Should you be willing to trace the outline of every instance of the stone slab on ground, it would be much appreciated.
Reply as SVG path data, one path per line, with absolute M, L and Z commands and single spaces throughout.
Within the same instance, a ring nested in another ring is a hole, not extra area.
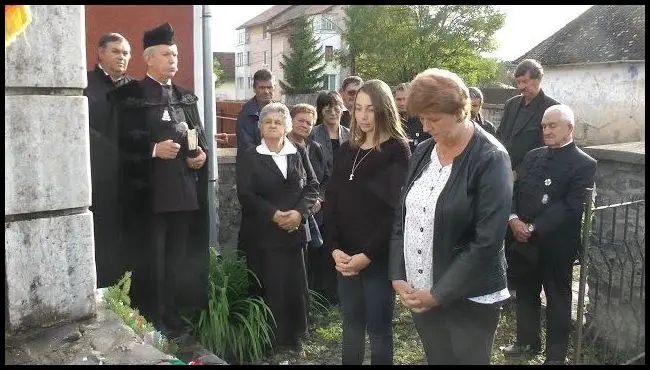
M 112 365 L 124 364 L 133 365 L 145 365 L 170 364 L 173 357 L 163 353 L 152 346 L 145 343 L 133 330 L 126 326 L 116 314 L 104 307 L 101 303 L 97 301 L 97 314 L 94 318 L 49 328 L 45 328 L 15 335 L 8 335 L 5 331 L 5 365 L 58 365 L 81 364 L 95 365 L 99 364 Z

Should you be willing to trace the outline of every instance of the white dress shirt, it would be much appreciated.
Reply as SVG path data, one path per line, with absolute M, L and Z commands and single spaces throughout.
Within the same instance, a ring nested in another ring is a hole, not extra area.
M 438 199 L 450 176 L 453 164 L 442 167 L 434 145 L 431 155 L 431 161 L 418 179 L 414 183 L 406 196 L 405 205 L 406 209 L 404 229 L 404 252 L 407 281 L 417 290 L 432 289 L 432 273 L 434 230 L 435 209 Z M 508 291 L 506 287 L 503 290 L 482 296 L 468 299 L 478 303 L 490 304 L 504 300 L 510 296 Z
M 287 176 L 287 170 L 288 164 L 287 159 L 287 155 L 297 153 L 297 149 L 289 140 L 285 138 L 283 146 L 279 152 L 277 153 L 270 151 L 264 139 L 261 139 L 261 144 L 255 148 L 259 154 L 271 156 L 277 166 L 286 180 Z

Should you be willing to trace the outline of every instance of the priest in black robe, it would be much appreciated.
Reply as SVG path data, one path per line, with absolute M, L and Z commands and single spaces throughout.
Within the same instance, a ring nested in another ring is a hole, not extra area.
M 171 82 L 178 69 L 178 51 L 172 27 L 166 23 L 144 34 L 144 55 L 147 73 L 144 79 L 130 82 L 110 93 L 116 108 L 115 118 L 119 122 L 121 165 L 120 191 L 126 243 L 130 250 L 128 255 L 133 271 L 133 305 L 139 308 L 160 330 L 178 333 L 183 325 L 181 317 L 189 309 L 203 309 L 207 304 L 208 270 L 209 265 L 207 183 L 207 141 L 197 107 L 197 97 L 191 92 Z

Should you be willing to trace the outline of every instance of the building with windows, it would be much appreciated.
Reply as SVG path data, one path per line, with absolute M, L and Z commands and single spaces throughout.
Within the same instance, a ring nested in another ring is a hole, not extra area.
M 275 5 L 237 28 L 238 41 L 235 56 L 235 75 L 236 97 L 240 100 L 250 99 L 254 94 L 252 87 L 253 74 L 258 70 L 264 68 L 271 70 L 277 80 L 283 80 L 284 72 L 280 66 L 282 56 L 291 52 L 289 42 L 293 21 L 301 16 L 308 16 L 313 25 L 315 37 L 319 42 L 327 62 L 323 84 L 324 89 L 336 90 L 347 73 L 347 69 L 342 69 L 334 59 L 335 51 L 344 48 L 341 35 L 344 26 L 344 5 Z M 283 91 L 276 83 L 275 99 L 284 101 Z

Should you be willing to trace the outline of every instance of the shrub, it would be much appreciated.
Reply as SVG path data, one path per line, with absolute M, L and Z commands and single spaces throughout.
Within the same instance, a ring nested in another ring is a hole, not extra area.
M 229 362 L 241 364 L 259 361 L 272 344 L 272 329 L 276 324 L 270 309 L 260 297 L 250 297 L 249 290 L 251 284 L 260 285 L 259 281 L 252 271 L 247 269 L 245 259 L 235 252 L 219 256 L 211 248 L 210 257 L 208 307 L 189 319 L 184 318 L 190 325 L 197 340 L 210 351 Z

